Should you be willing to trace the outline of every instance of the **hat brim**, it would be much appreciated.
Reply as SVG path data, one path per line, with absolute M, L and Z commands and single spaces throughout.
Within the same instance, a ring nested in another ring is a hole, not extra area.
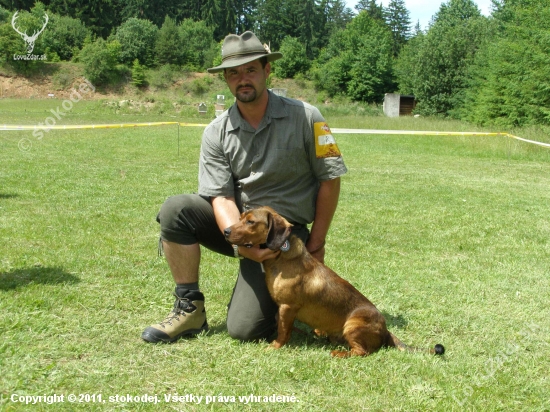
M 219 73 L 225 69 L 239 66 L 250 62 L 256 60 L 266 57 L 268 62 L 271 62 L 279 59 L 283 57 L 282 53 L 278 52 L 274 52 L 268 54 L 262 53 L 254 54 L 236 58 L 229 59 L 224 62 L 220 65 L 212 68 L 208 68 L 207 71 L 210 73 Z

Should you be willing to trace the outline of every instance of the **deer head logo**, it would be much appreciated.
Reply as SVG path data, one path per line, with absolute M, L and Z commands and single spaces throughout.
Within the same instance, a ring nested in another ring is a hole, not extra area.
M 27 50 L 28 54 L 32 53 L 34 48 L 35 42 L 38 37 L 44 30 L 49 20 L 48 16 L 45 12 L 45 21 L 43 27 L 39 30 L 34 32 L 32 36 L 27 36 L 26 32 L 22 32 L 17 28 L 15 23 L 18 16 L 17 17 L 18 12 L 15 12 L 12 19 L 12 26 L 16 32 L 20 35 L 27 44 Z

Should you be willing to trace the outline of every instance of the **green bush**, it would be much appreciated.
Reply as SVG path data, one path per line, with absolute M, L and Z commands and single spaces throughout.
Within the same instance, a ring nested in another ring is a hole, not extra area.
M 16 18 L 15 25 L 21 32 L 30 34 L 43 28 L 45 21 L 43 5 L 41 3 L 37 3 L 38 6 L 34 8 L 30 12 L 22 10 L 17 12 L 18 13 Z M 14 29 L 11 24 L 12 16 L 16 13 L 11 13 L 7 23 L 5 23 L 6 27 L 3 32 L 3 41 L 0 42 L 4 49 L 10 48 L 12 51 L 10 59 L 13 60 L 13 54 L 28 54 L 27 45 L 18 33 Z M 32 52 L 33 55 L 41 55 L 45 53 L 44 38 L 44 32 L 36 40 Z M 10 33 L 5 32 L 8 28 L 12 32 Z M 15 44 L 10 40 L 17 39 Z M 3 43 L 7 38 L 8 44 Z M 49 24 L 45 27 L 49 28 Z
M 56 51 L 53 51 L 49 49 L 51 48 L 46 48 L 45 53 L 47 57 L 47 61 L 50 62 L 60 62 L 61 60 L 60 56 L 58 55 Z
M 213 56 L 213 58 L 210 67 L 213 67 L 221 65 L 222 61 L 221 50 L 222 50 L 223 40 L 222 40 L 215 44 L 215 48 L 216 52 Z
M 18 73 L 26 76 L 31 74 L 43 67 L 44 63 L 42 60 L 24 60 L 14 59 L 14 55 L 28 55 L 27 45 L 18 33 L 13 28 L 11 22 L 12 13 L 8 13 L 8 22 L 4 23 L 0 23 L 0 58 Z M 43 27 L 44 21 L 44 16 L 39 9 L 35 8 L 30 12 L 22 10 L 18 14 L 16 21 L 16 26 L 20 31 L 32 34 L 34 30 L 39 30 Z M 33 46 L 32 54 L 40 56 L 45 54 L 44 43 L 40 35 Z M 1 13 L 5 20 L 6 13 L 5 11 Z M 37 3 L 38 7 L 43 7 L 42 3 Z
M 178 27 L 182 46 L 182 64 L 190 69 L 199 71 L 212 66 L 211 65 L 215 57 L 219 52 L 218 46 L 214 40 L 213 28 L 207 26 L 204 21 L 194 21 L 191 19 L 184 19 Z
M 149 85 L 157 89 L 162 89 L 167 88 L 172 85 L 176 76 L 177 68 L 178 67 L 166 64 L 154 70 L 149 71 L 148 80 Z
M 201 96 L 208 92 L 213 82 L 213 80 L 210 76 L 202 78 L 198 78 L 192 81 L 190 87 L 190 92 L 194 94 L 194 95 Z
M 120 43 L 121 47 L 120 53 L 118 57 L 121 62 L 130 66 L 136 58 L 139 59 L 140 63 L 148 67 L 153 66 L 155 61 L 155 45 L 159 28 L 149 21 L 136 18 L 130 18 L 124 22 L 121 26 L 119 26 L 114 37 Z
M 323 51 L 318 60 L 314 65 L 312 69 L 312 75 L 314 83 L 317 89 L 321 91 L 325 91 L 330 97 L 345 93 L 347 83 L 350 79 L 349 74 L 352 64 L 352 58 L 350 53 L 343 53 L 337 56 L 327 58 L 327 52 Z
M 117 54 L 120 49 L 120 44 L 116 42 L 107 43 L 103 38 L 98 38 L 96 41 L 86 44 L 82 50 L 79 56 L 80 61 L 83 63 L 85 76 L 91 82 L 96 85 L 106 84 L 116 76 L 117 72 Z
M 4 23 L 9 22 L 9 20 L 11 13 L 7 10 L 1 6 L 0 7 L 0 23 Z
M 384 93 L 393 91 L 395 87 L 393 80 L 392 35 L 385 23 L 372 18 L 366 13 L 361 13 L 342 31 L 336 32 L 332 35 L 328 46 L 320 55 L 312 71 L 313 79 L 318 89 L 327 91 L 330 96 L 345 95 L 356 101 L 373 102 L 383 101 Z
M 309 70 L 311 63 L 307 56 L 306 47 L 296 38 L 288 36 L 282 42 L 280 50 L 284 57 L 273 64 L 273 71 L 276 76 L 280 78 L 293 78 L 300 73 L 304 74 Z
M 52 13 L 48 13 L 50 21 L 47 28 L 43 34 L 43 42 L 45 47 L 52 53 L 56 53 L 61 60 L 67 61 L 71 60 L 76 49 L 81 49 L 87 36 L 91 33 L 80 20 L 66 16 L 62 16 Z
M 52 82 L 56 90 L 64 90 L 71 86 L 76 76 L 69 70 L 61 69 L 52 75 Z
M 22 54 L 26 53 L 25 48 L 25 43 L 21 39 L 19 35 L 13 30 L 10 23 L 4 23 L 0 25 L 0 55 L 3 61 L 10 63 L 13 63 L 13 54 Z
M 473 62 L 476 52 L 485 39 L 489 24 L 488 18 L 482 17 L 478 8 L 472 0 L 450 0 L 447 4 L 443 4 L 427 34 L 419 36 L 407 44 L 402 51 L 396 65 L 397 80 L 402 92 L 414 94 L 418 102 L 416 112 L 426 115 L 456 116 L 456 109 L 462 106 L 465 90 L 468 86 L 467 81 L 468 68 Z
M 182 54 L 183 48 L 182 43 L 176 22 L 167 15 L 163 24 L 158 33 L 155 46 L 156 60 L 157 64 L 181 64 L 182 60 Z

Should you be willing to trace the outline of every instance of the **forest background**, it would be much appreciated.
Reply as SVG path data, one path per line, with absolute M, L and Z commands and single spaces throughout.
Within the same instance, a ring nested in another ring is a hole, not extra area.
M 550 124 L 550 27 L 550 0 L 493 0 L 492 15 L 483 16 L 473 0 L 451 0 L 442 4 L 426 30 L 413 26 L 403 0 L 391 0 L 386 8 L 374 0 L 361 0 L 353 11 L 341 0 L 165 0 L 150 2 L 139 0 L 56 0 L 37 2 L 30 0 L 0 0 L 0 70 L 29 77 L 51 62 L 71 61 L 83 65 L 85 76 L 96 86 L 128 81 L 139 87 L 147 86 L 146 70 L 153 69 L 168 77 L 176 71 L 203 71 L 219 62 L 221 43 L 226 34 L 252 30 L 274 51 L 281 51 L 285 57 L 274 65 L 273 75 L 277 77 L 310 80 L 318 92 L 330 98 L 342 97 L 357 102 L 380 103 L 387 92 L 415 95 L 418 103 L 414 113 L 455 118 L 478 124 L 506 127 Z M 44 24 L 46 13 L 49 19 L 47 28 L 36 40 L 32 55 L 46 56 L 46 60 L 17 60 L 13 56 L 29 53 L 15 27 L 28 34 L 38 31 Z

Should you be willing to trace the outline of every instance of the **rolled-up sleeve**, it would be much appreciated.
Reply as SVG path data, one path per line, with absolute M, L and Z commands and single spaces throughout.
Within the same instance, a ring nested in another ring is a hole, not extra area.
M 223 149 L 223 142 L 220 138 L 221 134 L 212 124 L 205 129 L 202 140 L 199 161 L 199 186 L 198 191 L 200 195 L 212 197 L 224 196 L 225 197 L 233 197 L 235 194 L 233 177 L 231 167 Z
M 343 160 L 343 158 L 329 129 L 326 131 L 330 137 L 336 150 L 336 154 L 324 155 L 320 155 L 316 152 L 319 150 L 315 140 L 318 139 L 315 130 L 315 124 L 323 124 L 328 129 L 328 125 L 322 115 L 317 108 L 311 107 L 312 118 L 311 119 L 304 134 L 310 163 L 313 171 L 319 181 L 325 181 L 334 179 L 347 173 L 347 169 Z

